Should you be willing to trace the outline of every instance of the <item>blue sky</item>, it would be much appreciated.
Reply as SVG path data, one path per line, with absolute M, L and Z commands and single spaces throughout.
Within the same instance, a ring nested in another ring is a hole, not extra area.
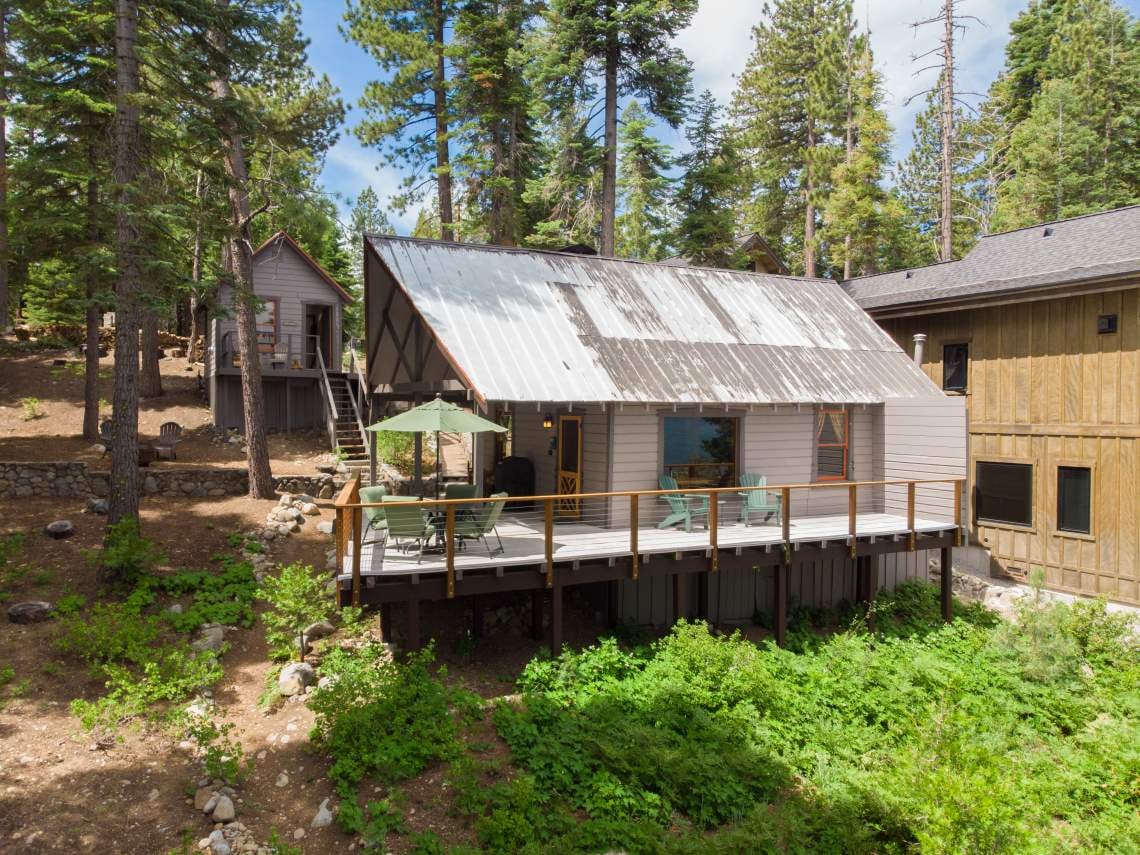
M 340 139 L 328 155 L 322 177 L 326 190 L 340 196 L 340 206 L 370 184 L 384 201 L 399 186 L 400 176 L 376 151 L 362 147 L 349 130 L 362 116 L 355 104 L 367 82 L 376 75 L 375 64 L 359 47 L 343 38 L 338 29 L 345 4 L 339 0 L 302 0 L 302 28 L 310 41 L 310 62 L 318 72 L 327 73 L 350 107 Z M 937 34 L 932 26 L 915 31 L 910 23 L 935 13 L 941 0 L 854 0 L 861 25 L 869 23 L 877 67 L 883 75 L 887 98 L 885 106 L 894 128 L 894 154 L 897 160 L 909 149 L 913 119 L 923 103 L 920 96 L 906 106 L 906 99 L 933 84 L 934 71 L 916 76 L 915 69 L 924 64 L 911 59 L 936 45 Z M 676 39 L 693 63 L 695 90 L 709 89 L 724 103 L 734 89 L 734 76 L 741 72 L 752 47 L 751 28 L 760 18 L 763 0 L 703 0 L 691 26 Z M 1026 0 L 962 0 L 959 14 L 979 16 L 985 23 L 967 22 L 970 28 L 959 39 L 957 83 L 962 92 L 984 92 L 1002 65 L 1009 23 L 1027 4 Z M 415 211 L 392 219 L 400 232 L 407 232 L 415 221 Z M 659 135 L 679 150 L 682 141 L 678 134 L 665 127 Z M 1140 0 L 1125 0 L 1123 5 L 1140 15 Z

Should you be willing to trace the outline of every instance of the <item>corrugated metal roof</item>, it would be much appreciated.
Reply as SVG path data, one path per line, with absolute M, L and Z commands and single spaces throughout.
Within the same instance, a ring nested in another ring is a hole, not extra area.
M 852 279 L 844 283 L 844 289 L 864 308 L 872 310 L 904 305 L 933 303 L 973 296 L 993 297 L 1006 293 L 1140 272 L 1140 205 L 1029 227 L 1013 231 L 984 236 L 962 260 Z
M 703 268 L 688 268 L 589 256 L 368 235 L 369 242 L 479 394 L 490 400 L 713 404 L 736 403 L 874 403 L 890 398 L 941 394 L 891 339 L 834 282 Z

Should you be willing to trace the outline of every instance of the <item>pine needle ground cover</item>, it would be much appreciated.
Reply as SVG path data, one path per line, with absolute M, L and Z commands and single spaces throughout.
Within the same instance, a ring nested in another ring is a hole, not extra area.
M 611 638 L 581 651 L 531 662 L 519 681 L 520 696 L 495 706 L 492 724 L 511 750 L 509 765 L 466 738 L 442 704 L 432 707 L 449 744 L 427 752 L 448 766 L 450 810 L 468 821 L 481 850 L 499 852 L 1057 852 L 1068 851 L 1140 852 L 1140 652 L 1124 620 L 1105 613 L 1104 604 L 1060 605 L 1027 603 L 1016 626 L 968 608 L 948 627 L 937 621 L 937 593 L 927 585 L 910 584 L 880 599 L 873 632 L 862 622 L 796 652 L 711 634 L 703 624 L 683 623 L 652 646 L 627 649 Z M 444 851 L 441 841 L 415 841 L 418 851 Z M 419 660 L 413 662 L 417 680 L 432 679 Z

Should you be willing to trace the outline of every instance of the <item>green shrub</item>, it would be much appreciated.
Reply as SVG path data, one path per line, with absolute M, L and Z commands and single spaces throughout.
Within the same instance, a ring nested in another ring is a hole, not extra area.
M 26 397 L 19 400 L 23 411 L 22 418 L 27 421 L 42 418 L 45 414 L 42 409 L 42 402 L 37 397 Z
M 143 616 L 134 603 L 98 602 L 84 614 L 74 612 L 62 616 L 60 622 L 61 630 L 55 645 L 62 652 L 80 657 L 90 665 L 95 676 L 105 676 L 104 667 L 110 663 L 125 662 L 140 665 L 150 657 L 161 630 L 160 620 L 154 616 Z
M 261 586 L 261 597 L 269 603 L 270 609 L 261 616 L 267 627 L 266 636 L 272 658 L 278 660 L 289 659 L 293 652 L 297 652 L 300 659 L 304 659 L 303 629 L 309 624 L 329 618 L 335 611 L 335 601 L 332 594 L 326 591 L 326 581 L 311 566 L 295 563 L 282 568 L 277 576 L 267 576 Z
M 125 517 L 117 523 L 109 527 L 102 550 L 88 553 L 93 563 L 104 572 L 111 583 L 131 588 L 145 575 L 149 573 L 163 558 L 162 553 L 154 543 L 140 534 L 138 520 L 132 517 Z
M 207 777 L 224 781 L 229 784 L 236 784 L 250 768 L 251 762 L 244 762 L 244 754 L 240 742 L 232 739 L 233 724 L 227 722 L 219 724 L 213 717 L 206 715 L 183 715 L 182 726 L 186 735 L 198 748 Z
M 164 612 L 164 617 L 174 629 L 183 632 L 190 632 L 207 623 L 247 627 L 252 626 L 254 619 L 253 605 L 259 587 L 251 564 L 224 556 L 219 571 L 182 571 L 169 576 L 148 577 L 144 582 L 152 590 L 176 597 L 192 596 L 192 603 L 180 613 Z
M 55 610 L 58 615 L 66 616 L 78 612 L 84 608 L 86 604 L 86 598 L 81 595 L 73 593 L 62 595 L 55 604 Z

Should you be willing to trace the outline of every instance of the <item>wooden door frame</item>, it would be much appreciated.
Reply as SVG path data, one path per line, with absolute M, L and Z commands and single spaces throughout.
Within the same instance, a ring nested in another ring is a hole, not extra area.
M 326 340 L 326 348 L 323 354 L 327 370 L 335 373 L 341 370 L 340 365 L 333 366 L 334 349 L 333 345 L 335 304 L 316 302 L 302 302 L 302 310 L 303 326 L 306 331 L 302 334 L 307 337 L 307 316 L 310 308 L 320 308 L 325 310 L 327 319 L 326 330 L 324 336 Z
M 559 495 L 582 492 L 583 468 L 583 416 L 572 414 L 558 414 L 556 428 L 556 477 L 555 492 Z M 563 424 L 569 421 L 577 422 L 577 467 L 574 490 L 564 490 L 564 471 L 562 467 L 563 458 L 562 454 Z M 558 511 L 561 516 L 577 518 L 581 517 L 581 500 L 558 502 Z

